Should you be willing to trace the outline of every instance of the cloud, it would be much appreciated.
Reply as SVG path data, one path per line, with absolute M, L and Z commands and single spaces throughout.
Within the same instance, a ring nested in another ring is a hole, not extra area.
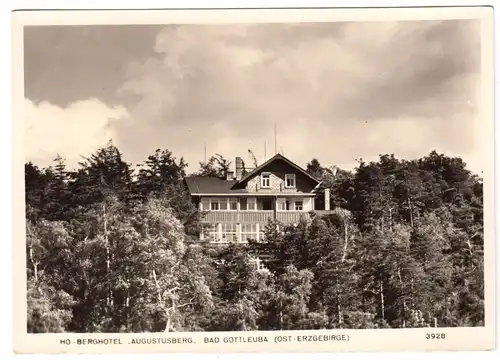
M 480 66 L 480 43 L 479 20 L 449 20 L 444 21 L 302 23 L 295 24 L 168 25 L 162 28 L 97 27 L 83 31 L 76 27 L 70 31 L 58 28 L 50 31 L 49 40 L 63 38 L 56 46 L 57 61 L 45 58 L 43 69 L 60 69 L 57 79 L 73 79 L 64 99 L 96 94 L 103 103 L 93 110 L 78 109 L 85 124 L 92 114 L 92 128 L 103 129 L 102 123 L 111 115 L 121 119 L 113 123 L 102 138 L 112 135 L 129 162 L 136 163 L 142 161 L 157 148 L 169 148 L 177 157 L 184 156 L 193 171 L 204 157 L 205 143 L 209 155 L 219 153 L 230 159 L 246 155 L 250 147 L 260 161 L 274 153 L 274 124 L 278 127 L 277 148 L 302 166 L 316 156 L 322 163 L 353 167 L 357 158 L 372 159 L 382 153 L 393 153 L 398 157 L 413 158 L 424 156 L 434 149 L 450 154 L 458 154 L 466 159 L 481 159 L 476 131 L 479 118 L 478 97 Z M 27 93 L 43 96 L 52 83 L 46 76 L 25 86 L 38 89 Z M 51 94 L 59 99 L 66 88 L 58 82 Z M 39 55 L 51 47 L 33 44 L 29 46 L 39 50 L 26 53 Z M 74 103 L 53 111 L 64 114 L 74 113 Z M 73 154 L 68 145 L 49 144 L 47 149 L 65 147 Z M 40 71 L 32 59 L 29 74 Z M 82 40 L 85 46 L 68 46 L 77 40 Z M 81 152 L 87 153 L 85 141 L 81 141 Z M 63 54 L 72 54 L 68 61 L 63 61 Z M 94 47 L 92 39 L 103 39 Z M 49 103 L 61 104 L 56 98 Z M 88 62 L 75 60 L 88 57 Z M 109 105 L 121 104 L 118 109 Z M 36 29 L 37 34 L 46 30 Z
M 52 161 L 58 154 L 65 158 L 68 168 L 75 167 L 82 158 L 81 156 L 88 156 L 97 149 L 103 146 L 112 138 L 116 138 L 116 133 L 113 129 L 112 122 L 127 116 L 127 110 L 122 107 L 110 108 L 98 100 L 92 99 L 74 103 L 65 108 L 59 107 L 47 102 L 43 102 L 38 104 L 26 99 L 24 103 L 25 149 L 26 161 L 32 161 L 41 166 L 53 165 Z
M 23 33 L 24 39 L 24 62 L 25 96 L 34 101 L 48 101 L 55 105 L 66 107 L 74 102 L 92 98 L 96 98 L 109 105 L 119 105 L 115 95 L 116 89 L 124 82 L 124 73 L 127 63 L 138 58 L 142 60 L 154 55 L 153 49 L 155 37 L 162 26 L 156 25 L 125 25 L 103 26 L 89 25 L 87 26 L 26 26 Z
M 433 149 L 442 149 L 446 152 L 470 154 L 475 151 L 474 139 L 470 135 L 478 113 L 476 93 L 479 83 L 479 27 L 476 21 L 420 21 L 416 22 L 391 22 L 316 24 L 215 25 L 186 25 L 165 27 L 157 36 L 154 49 L 157 55 L 143 62 L 130 64 L 127 80 L 119 91 L 121 95 L 135 96 L 136 101 L 130 104 L 131 120 L 120 124 L 119 134 L 127 145 L 129 154 L 145 154 L 153 150 L 152 145 L 167 147 L 184 156 L 192 166 L 203 158 L 203 149 L 206 142 L 210 154 L 217 152 L 230 157 L 246 153 L 249 146 L 262 158 L 266 141 L 268 156 L 274 152 L 274 123 L 279 124 L 278 146 L 302 165 L 314 156 L 327 163 L 354 165 L 354 158 L 368 158 L 387 152 L 406 157 L 424 156 Z

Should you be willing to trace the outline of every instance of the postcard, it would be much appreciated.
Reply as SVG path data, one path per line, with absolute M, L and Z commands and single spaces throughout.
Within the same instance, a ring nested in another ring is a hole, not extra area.
M 24 11 L 13 11 L 14 235 L 14 349 L 16 353 L 174 353 L 486 350 L 495 348 L 495 230 L 494 225 L 493 8 L 465 7 L 346 9 L 268 9 Z

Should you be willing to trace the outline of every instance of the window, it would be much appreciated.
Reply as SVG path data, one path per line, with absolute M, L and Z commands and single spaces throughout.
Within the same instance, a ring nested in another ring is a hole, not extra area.
M 256 210 L 257 205 L 256 200 L 255 198 L 248 198 L 247 201 L 247 210 Z
M 249 239 L 252 240 L 256 240 L 257 238 L 257 225 L 255 224 L 242 224 L 241 227 L 241 242 L 247 243 Z
M 210 201 L 207 199 L 202 199 L 201 204 L 201 210 L 206 211 L 206 210 L 210 210 Z
M 282 211 L 287 210 L 286 206 L 286 202 L 285 199 L 278 199 L 277 202 L 277 209 L 278 211 Z
M 270 211 L 268 210 L 273 210 L 273 208 L 274 200 L 270 198 L 265 198 L 261 200 L 261 206 L 258 206 L 258 210 L 265 210 Z
M 296 186 L 295 183 L 295 174 L 286 174 L 285 177 L 285 187 L 288 188 L 294 188 Z
M 265 224 L 260 224 L 259 227 L 259 241 L 263 241 L 265 238 L 265 232 L 264 232 L 266 228 L 267 225 Z
M 212 242 L 219 242 L 220 240 L 218 237 L 217 225 L 215 224 L 204 224 L 203 227 L 203 233 L 204 237 L 208 238 Z
M 264 172 L 261 176 L 261 187 L 264 188 L 269 188 L 270 186 L 270 174 L 265 174 Z
M 235 242 L 237 241 L 237 225 L 235 224 L 222 224 L 222 240 L 220 240 L 224 243 Z
M 295 201 L 295 210 L 298 211 L 302 211 L 303 209 L 303 201 Z
M 237 198 L 214 198 L 209 201 L 207 200 L 203 200 L 202 203 L 202 210 L 221 211 L 233 210 L 237 210 L 237 206 L 238 200 Z
M 227 210 L 228 208 L 228 203 L 226 199 L 221 199 L 219 202 L 219 206 L 220 210 Z
M 237 210 L 238 199 L 236 198 L 230 198 L 229 202 L 230 208 L 230 210 Z

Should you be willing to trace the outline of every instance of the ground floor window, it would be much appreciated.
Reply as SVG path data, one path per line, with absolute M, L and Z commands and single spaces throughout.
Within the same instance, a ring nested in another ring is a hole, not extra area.
M 259 240 L 261 241 L 265 239 L 265 231 L 267 224 L 260 224 L 259 227 Z
M 220 224 L 203 224 L 202 229 L 202 234 L 201 238 L 215 243 L 226 243 L 239 242 L 246 243 L 250 240 L 261 241 L 265 239 L 265 232 L 267 224 L 264 223 L 260 224 L 247 224 L 225 223 Z
M 208 239 L 212 242 L 219 242 L 220 240 L 218 231 L 217 226 L 216 224 L 204 224 L 202 229 L 204 238 Z
M 222 237 L 222 242 L 227 243 L 233 242 L 237 242 L 237 224 L 222 224 L 222 233 L 221 231 Z
M 249 240 L 257 240 L 257 224 L 241 224 L 241 242 L 245 243 Z

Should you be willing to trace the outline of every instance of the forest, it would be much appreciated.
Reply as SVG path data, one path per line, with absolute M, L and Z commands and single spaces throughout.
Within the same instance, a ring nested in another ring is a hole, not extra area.
M 187 163 L 167 149 L 155 151 L 140 164 L 133 165 L 126 162 L 118 148 L 111 142 L 84 158 L 77 169 L 68 169 L 63 158 L 57 156 L 51 166 L 43 168 L 29 162 L 25 164 L 26 221 L 27 329 L 30 333 L 78 332 L 151 332 L 391 328 L 484 326 L 483 251 L 483 180 L 468 170 L 464 161 L 433 152 L 419 159 L 405 161 L 387 153 L 371 163 L 360 160 L 354 170 L 348 171 L 322 166 L 318 159 L 312 159 L 304 168 L 322 181 L 317 198 L 321 202 L 323 189 L 330 188 L 332 213 L 324 216 L 317 215 L 292 226 L 268 223 L 263 241 L 217 246 L 201 242 L 198 237 L 200 214 L 192 202 L 185 186 Z M 198 174 L 224 177 L 231 162 L 215 154 L 207 163 L 200 163 Z M 256 271 L 251 258 L 261 255 L 268 271 Z

